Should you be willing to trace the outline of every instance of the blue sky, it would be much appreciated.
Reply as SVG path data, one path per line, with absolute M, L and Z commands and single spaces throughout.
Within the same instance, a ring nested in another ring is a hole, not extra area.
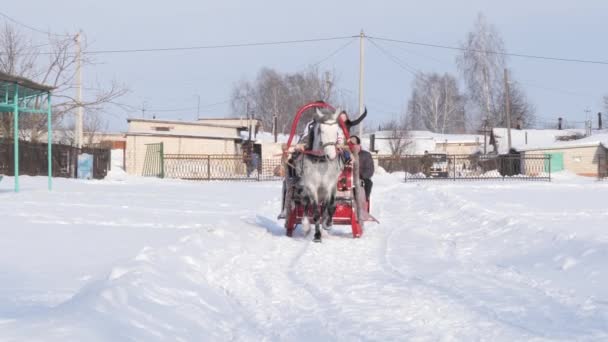
M 608 11 L 608 2 L 597 0 L 575 2 L 559 0 L 513 1 L 340 1 L 191 1 L 94 1 L 38 1 L 4 3 L 1 11 L 26 24 L 56 32 L 73 32 L 81 28 L 87 36 L 92 50 L 168 47 L 290 40 L 357 35 L 362 28 L 367 35 L 435 44 L 457 46 L 472 27 L 477 13 L 482 11 L 501 34 L 509 52 L 525 54 L 608 61 L 608 46 L 605 42 L 608 31 L 605 16 Z M 285 72 L 293 72 L 325 58 L 347 41 L 329 41 L 293 45 L 206 50 L 97 55 L 97 64 L 85 68 L 84 81 L 89 85 L 116 80 L 127 85 L 132 91 L 120 101 L 139 108 L 145 101 L 147 109 L 195 108 L 178 112 L 158 112 L 156 116 L 168 119 L 195 119 L 197 96 L 201 98 L 201 116 L 216 117 L 229 115 L 229 105 L 205 106 L 227 100 L 235 82 L 254 77 L 261 67 L 270 67 Z M 585 121 L 587 108 L 592 116 L 603 110 L 601 97 L 608 92 L 608 65 L 582 64 L 534 60 L 511 57 L 508 64 L 516 81 L 521 82 L 531 102 L 536 106 L 539 120 L 556 122 L 558 115 L 573 121 Z M 375 47 L 366 43 L 365 101 L 369 109 L 370 121 L 383 122 L 399 115 L 407 102 L 413 76 L 390 60 Z M 382 46 L 393 55 L 417 70 L 456 73 L 455 51 L 383 42 Z M 334 70 L 339 80 L 339 87 L 352 92 L 352 102 L 356 104 L 358 84 L 358 42 L 354 42 L 335 56 L 321 63 L 320 68 Z M 125 130 L 127 116 L 142 116 L 140 111 L 129 112 L 117 109 L 108 114 L 112 131 Z

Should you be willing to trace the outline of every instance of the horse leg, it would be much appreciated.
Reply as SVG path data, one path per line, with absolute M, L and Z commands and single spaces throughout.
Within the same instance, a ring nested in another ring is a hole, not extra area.
M 321 242 L 321 234 L 320 225 L 321 211 L 318 202 L 313 201 L 313 218 L 315 225 L 315 230 L 314 241 L 317 242 Z
M 329 230 L 332 228 L 333 222 L 333 217 L 335 213 L 336 209 L 335 194 L 332 194 L 328 202 L 325 206 L 324 214 L 326 215 L 324 218 L 323 227 L 325 230 Z
M 303 204 L 304 204 L 302 220 L 302 227 L 305 234 L 306 235 L 309 233 L 310 229 L 310 225 L 308 217 L 309 213 L 310 203 L 311 205 L 310 200 L 308 196 L 304 196 L 302 200 Z

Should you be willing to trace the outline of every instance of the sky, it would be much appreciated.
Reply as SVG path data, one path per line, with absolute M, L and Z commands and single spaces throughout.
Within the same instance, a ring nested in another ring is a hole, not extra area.
M 263 1 L 203 1 L 187 0 L 164 2 L 111 0 L 97 1 L 23 1 L 4 2 L 1 12 L 25 24 L 58 33 L 83 31 L 87 38 L 90 50 L 104 50 L 215 45 L 355 36 L 362 30 L 370 36 L 458 47 L 472 28 L 477 14 L 481 11 L 501 35 L 510 53 L 578 59 L 608 61 L 608 45 L 604 43 L 608 30 L 605 20 L 608 3 L 600 0 L 591 0 L 576 2 L 559 0 L 467 1 L 325 1 L 315 0 L 296 2 L 275 0 Z M 239 81 L 253 79 L 261 68 L 268 67 L 291 74 L 318 62 L 320 69 L 333 71 L 346 102 L 338 105 L 356 107 L 358 99 L 359 41 L 355 40 L 328 59 L 331 54 L 349 41 L 336 40 L 298 44 L 181 51 L 95 54 L 96 63 L 85 68 L 83 76 L 85 87 L 108 84 L 114 80 L 125 85 L 131 91 L 119 101 L 135 108 L 147 107 L 145 114 L 139 109 L 110 108 L 107 113 L 110 131 L 126 131 L 126 117 L 149 117 L 154 113 L 157 118 L 191 120 L 201 117 L 223 117 L 231 114 L 228 102 L 232 88 Z M 572 63 L 511 57 L 507 61 L 514 80 L 520 82 L 530 101 L 535 105 L 538 121 L 556 122 L 560 115 L 572 122 L 581 122 L 603 110 L 602 96 L 608 93 L 608 65 Z M 378 123 L 396 118 L 401 114 L 408 101 L 414 76 L 402 64 L 423 72 L 448 72 L 460 76 L 455 65 L 457 51 L 405 44 L 378 42 L 393 58 L 389 57 L 367 41 L 365 47 L 364 101 L 369 111 L 368 122 Z M 22 28 L 23 32 L 40 37 L 39 33 Z M 197 115 L 199 97 L 201 108 Z

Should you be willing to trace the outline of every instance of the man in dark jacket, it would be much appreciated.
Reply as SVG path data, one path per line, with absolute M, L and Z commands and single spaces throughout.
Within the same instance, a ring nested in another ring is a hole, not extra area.
M 371 178 L 374 172 L 374 164 L 371 153 L 362 149 L 360 143 L 360 137 L 352 135 L 350 138 L 351 143 L 355 144 L 359 149 L 359 174 L 360 178 L 364 183 L 364 188 L 367 202 L 369 200 L 373 184 Z

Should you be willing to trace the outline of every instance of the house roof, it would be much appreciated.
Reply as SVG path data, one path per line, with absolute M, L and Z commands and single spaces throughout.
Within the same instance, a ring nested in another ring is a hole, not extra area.
M 423 154 L 425 150 L 431 152 L 436 151 L 437 144 L 443 144 L 447 142 L 447 144 L 472 144 L 477 145 L 483 142 L 483 135 L 465 134 L 447 134 L 435 133 L 428 131 L 407 131 L 407 137 L 408 143 L 405 149 L 405 154 Z M 381 154 L 391 154 L 390 142 L 393 131 L 378 131 L 373 134 L 375 134 L 375 148 Z M 370 139 L 370 134 L 365 134 L 362 138 L 362 144 L 364 148 L 369 149 Z
M 5 73 L 0 71 L 0 83 L 12 83 L 17 84 L 23 87 L 43 92 L 50 91 L 56 88 L 55 87 L 40 84 L 26 78 L 12 75 Z
M 524 151 L 565 147 L 597 145 L 602 141 L 594 135 L 581 139 L 565 141 L 557 139 L 560 137 L 574 136 L 582 136 L 586 133 L 584 129 L 567 129 L 563 130 L 547 129 L 526 129 L 520 130 L 512 129 L 511 132 L 512 147 L 519 151 Z M 508 137 L 506 128 L 494 128 L 493 130 L 496 141 L 499 154 L 508 153 Z
M 197 121 L 245 121 L 249 120 L 257 122 L 260 119 L 254 119 L 256 118 L 250 119 L 249 119 L 241 117 L 233 117 L 231 118 L 220 117 L 216 118 L 198 118 Z
M 252 139 L 253 139 L 258 143 L 274 143 L 274 136 L 272 133 L 266 132 L 259 132 L 255 135 L 252 134 Z M 289 137 L 289 135 L 282 134 L 278 134 L 277 139 L 277 143 L 286 143 Z M 249 135 L 248 131 L 243 131 L 239 133 L 241 134 L 240 135 L 243 140 L 248 140 L 249 136 Z
M 190 121 L 168 120 L 148 119 L 138 118 L 128 118 L 127 121 L 128 123 L 133 122 L 143 122 L 163 124 L 174 124 L 194 126 L 220 127 L 223 128 L 246 128 L 246 126 L 240 126 L 224 124 L 213 123 L 209 123 L 196 121 Z
M 128 136 L 141 136 L 164 137 L 183 137 L 190 138 L 209 139 L 232 140 L 243 140 L 240 136 L 236 135 L 232 135 L 210 134 L 183 133 L 177 132 L 166 132 L 158 131 L 160 132 L 140 131 L 132 131 L 125 134 Z
M 428 131 L 418 130 L 407 131 L 407 136 L 411 139 L 422 140 L 426 139 L 435 141 L 441 143 L 445 142 L 446 140 L 450 143 L 475 143 L 480 141 L 480 139 L 483 140 L 483 135 L 465 134 L 448 134 L 436 133 Z M 376 139 L 384 139 L 389 138 L 393 135 L 393 131 L 378 131 L 374 133 L 376 135 Z
M 549 149 L 560 149 L 579 148 L 586 147 L 601 146 L 608 147 L 608 131 L 601 131 L 581 139 L 566 141 L 558 141 L 552 144 L 544 146 L 527 148 L 521 150 L 524 151 L 544 150 Z

